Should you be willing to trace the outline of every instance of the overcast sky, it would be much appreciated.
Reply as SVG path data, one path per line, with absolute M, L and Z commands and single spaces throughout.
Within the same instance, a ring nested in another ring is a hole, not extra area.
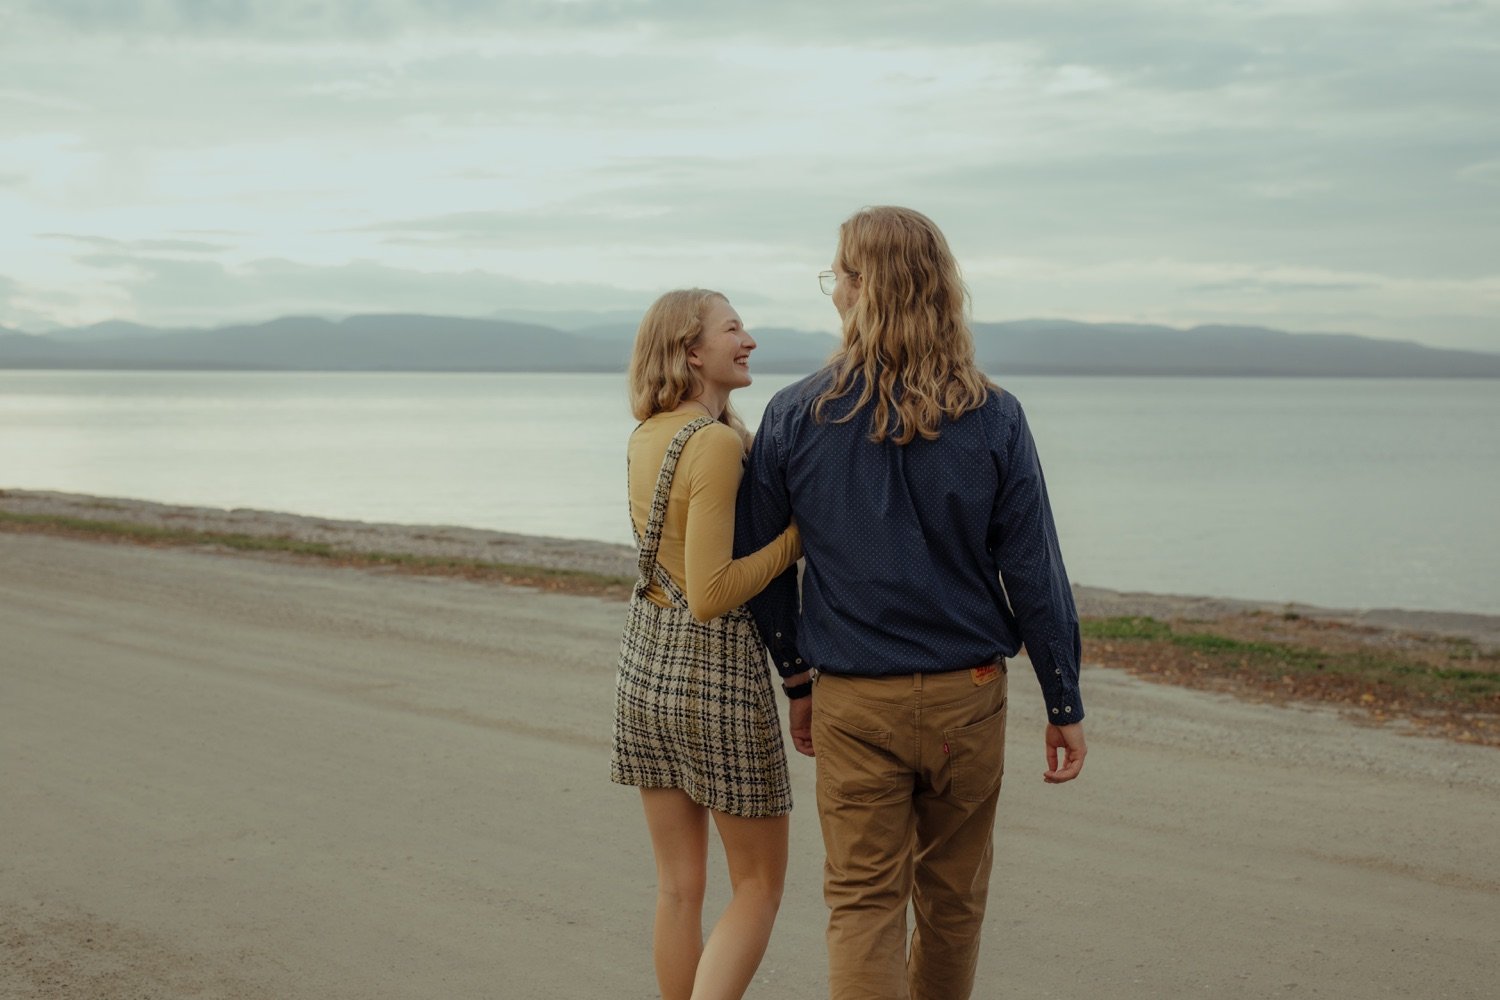
M 1255 324 L 1300 331 L 1340 331 L 1500 352 L 1500 0 L 1369 2 L 1326 0 L 1122 0 L 973 3 L 819 2 L 368 0 L 0 0 L 0 324 L 33 331 L 115 318 L 159 325 L 219 324 L 285 315 L 399 311 L 488 316 L 510 309 L 639 309 L 666 288 L 697 284 L 726 290 L 750 325 L 834 329 L 834 312 L 813 277 L 830 262 L 839 221 L 863 204 L 904 203 L 930 214 L 949 234 L 972 290 L 975 318 Z

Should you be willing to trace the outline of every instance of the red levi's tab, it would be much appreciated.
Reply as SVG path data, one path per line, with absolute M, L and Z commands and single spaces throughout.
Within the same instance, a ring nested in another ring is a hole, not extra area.
M 978 686 L 993 682 L 1000 674 L 999 668 L 994 664 L 984 666 L 975 668 L 971 668 L 970 672 L 974 685 Z

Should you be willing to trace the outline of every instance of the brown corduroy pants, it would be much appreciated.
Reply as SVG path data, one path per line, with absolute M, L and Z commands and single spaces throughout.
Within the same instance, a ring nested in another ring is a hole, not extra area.
M 816 753 L 817 799 L 826 852 L 824 892 L 830 915 L 827 937 L 831 998 L 841 1000 L 965 1000 L 972 991 L 992 861 L 993 826 L 1003 770 L 1007 679 L 1003 660 L 991 668 L 873 678 L 820 674 L 813 699 L 813 742 Z M 916 917 L 908 953 L 906 938 L 908 901 Z

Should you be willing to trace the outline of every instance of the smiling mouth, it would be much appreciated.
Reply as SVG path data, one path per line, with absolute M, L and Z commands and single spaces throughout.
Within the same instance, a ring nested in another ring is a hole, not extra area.
M 747 355 L 734 358 L 734 363 L 747 368 L 749 364 L 749 356 Z

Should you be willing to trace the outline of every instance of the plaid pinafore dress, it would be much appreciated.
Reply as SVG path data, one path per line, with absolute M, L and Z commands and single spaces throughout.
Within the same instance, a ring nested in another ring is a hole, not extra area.
M 786 815 L 792 806 L 787 765 L 766 655 L 749 610 L 743 605 L 705 623 L 694 619 L 684 594 L 657 560 L 671 485 L 680 453 L 692 434 L 713 422 L 706 415 L 684 426 L 672 440 L 662 461 L 644 540 L 637 534 L 640 573 L 631 597 L 619 655 L 610 778 L 616 783 L 651 788 L 676 787 L 708 809 L 745 817 Z M 644 596 L 654 577 L 672 604 L 664 609 Z

